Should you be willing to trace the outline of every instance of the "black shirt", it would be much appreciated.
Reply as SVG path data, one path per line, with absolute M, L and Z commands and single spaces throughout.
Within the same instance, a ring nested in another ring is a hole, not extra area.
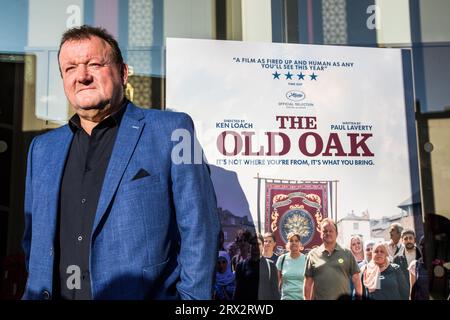
M 234 300 L 280 300 L 280 294 L 278 288 L 278 272 L 274 263 L 269 259 L 262 257 L 255 259 L 250 257 L 237 264 L 235 275 L 235 283 L 236 283 L 234 295 Z
M 54 298 L 81 300 L 92 299 L 89 269 L 90 245 L 90 239 L 98 203 L 107 167 L 111 156 L 119 125 L 126 107 L 122 107 L 118 112 L 106 118 L 93 129 L 90 136 L 81 128 L 79 115 L 75 115 L 69 120 L 69 125 L 74 134 L 66 162 L 60 190 L 59 209 L 59 228 L 56 240 L 55 274 Z

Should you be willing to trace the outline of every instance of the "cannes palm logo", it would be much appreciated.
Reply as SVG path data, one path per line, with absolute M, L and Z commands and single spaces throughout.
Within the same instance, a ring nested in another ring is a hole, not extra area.
M 301 101 L 305 99 L 305 95 L 303 92 L 296 90 L 291 90 L 286 93 L 286 98 L 291 101 L 296 102 Z

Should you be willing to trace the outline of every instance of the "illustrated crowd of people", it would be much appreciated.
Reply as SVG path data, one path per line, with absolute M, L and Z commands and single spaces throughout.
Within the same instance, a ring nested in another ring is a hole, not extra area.
M 367 241 L 364 245 L 362 237 L 355 235 L 351 236 L 348 247 L 341 246 L 337 241 L 338 229 L 334 220 L 326 218 L 320 223 L 320 231 L 322 244 L 305 253 L 300 234 L 292 232 L 287 235 L 286 249 L 280 255 L 275 252 L 277 241 L 274 233 L 256 234 L 246 229 L 239 230 L 233 244 L 226 250 L 223 245 L 224 241 L 223 232 L 220 240 L 221 246 L 218 257 L 214 293 L 214 300 L 313 300 L 359 299 L 382 300 L 427 300 L 429 296 L 427 271 L 424 262 L 424 240 L 422 236 L 417 246 L 415 231 L 403 228 L 399 223 L 394 223 L 389 227 L 390 241 Z

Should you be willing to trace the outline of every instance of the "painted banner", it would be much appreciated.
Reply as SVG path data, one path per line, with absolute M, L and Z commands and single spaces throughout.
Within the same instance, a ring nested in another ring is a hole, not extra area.
M 316 232 L 318 220 L 316 214 L 330 217 L 337 221 L 347 215 L 364 213 L 372 218 L 401 214 L 400 204 L 413 195 L 408 148 L 407 118 L 402 59 L 402 51 L 398 49 L 308 45 L 184 39 L 167 39 L 167 109 L 185 112 L 192 116 L 205 157 L 209 163 L 219 207 L 230 216 L 238 218 L 247 217 L 259 231 L 273 231 L 271 218 L 275 211 L 278 215 L 277 228 L 280 244 L 285 242 L 286 231 L 297 219 Z M 303 240 L 311 246 L 319 242 L 317 235 L 306 232 Z M 279 206 L 283 198 L 289 199 L 290 205 Z M 226 235 L 227 241 L 232 241 L 234 235 Z
M 327 196 L 328 183 L 312 182 L 292 183 L 274 183 L 268 182 L 266 185 L 265 229 L 274 233 L 277 241 L 277 246 L 283 248 L 288 241 L 287 235 L 292 232 L 297 232 L 300 236 L 300 241 L 305 249 L 308 250 L 321 244 L 319 224 L 324 218 L 328 217 Z

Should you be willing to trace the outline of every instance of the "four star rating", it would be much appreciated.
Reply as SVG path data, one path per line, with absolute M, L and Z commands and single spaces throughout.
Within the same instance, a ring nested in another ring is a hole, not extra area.
M 280 76 L 284 76 L 286 80 L 293 80 L 294 75 L 295 76 L 298 78 L 295 80 L 305 80 L 305 76 L 309 76 L 309 77 L 311 81 L 317 81 L 318 75 L 313 72 L 312 74 L 308 75 L 305 74 L 301 72 L 300 74 L 293 74 L 288 71 L 288 73 L 284 74 L 278 73 L 278 71 L 275 71 L 275 73 L 272 73 L 273 79 L 277 79 L 279 80 L 284 78 L 280 78 Z

